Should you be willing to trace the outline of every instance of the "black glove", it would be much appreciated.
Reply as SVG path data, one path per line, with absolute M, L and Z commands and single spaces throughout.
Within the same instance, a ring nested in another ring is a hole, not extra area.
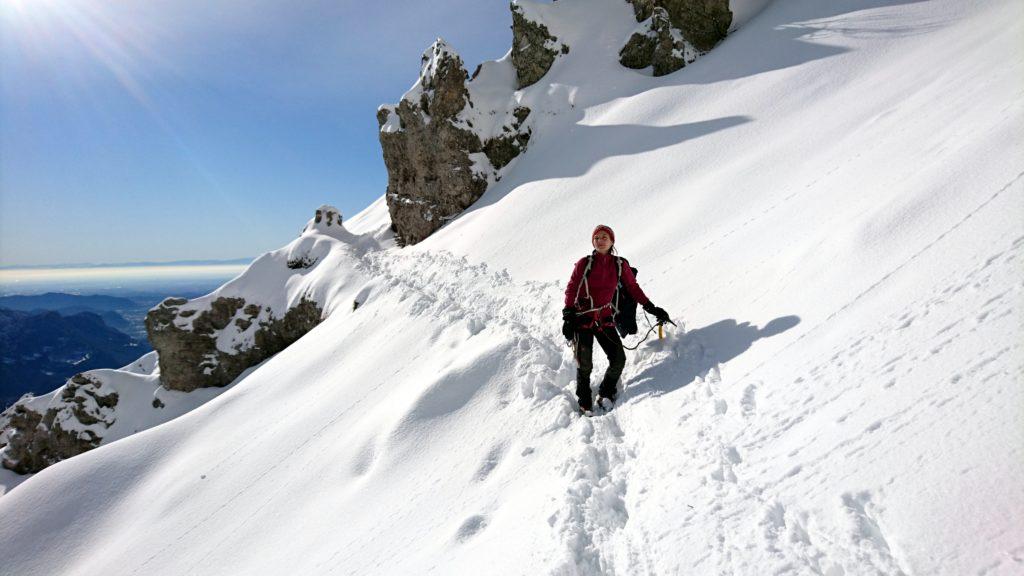
M 575 326 L 576 312 L 574 308 L 568 307 L 563 309 L 562 313 L 563 319 L 562 334 L 568 340 L 573 340 L 575 333 Z
M 663 309 L 654 305 L 652 302 L 649 302 L 643 306 L 644 311 L 654 316 L 657 320 L 659 324 L 664 323 L 670 323 L 671 321 L 667 312 Z

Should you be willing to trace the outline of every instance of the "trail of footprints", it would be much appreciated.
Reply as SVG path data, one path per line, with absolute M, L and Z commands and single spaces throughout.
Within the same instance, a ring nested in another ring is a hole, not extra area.
M 393 259 L 369 259 L 374 273 L 422 294 L 428 299 L 423 309 L 483 325 L 501 323 L 520 338 L 522 354 L 514 367 L 523 399 L 531 403 L 530 411 L 540 411 L 550 424 L 537 432 L 540 437 L 567 430 L 574 435 L 578 449 L 560 466 L 568 486 L 563 504 L 547 518 L 552 531 L 565 545 L 568 559 L 554 573 L 616 574 L 616 569 L 631 574 L 654 573 L 641 543 L 622 536 L 629 519 L 628 490 L 643 492 L 643 486 L 630 486 L 630 473 L 637 449 L 623 431 L 616 412 L 589 419 L 576 417 L 573 390 L 574 364 L 555 329 L 559 287 L 554 283 L 514 284 L 505 272 L 492 272 L 448 255 L 418 254 L 404 264 Z M 748 451 L 780 437 L 814 410 L 839 399 L 852 384 L 809 393 L 801 406 L 770 426 L 758 420 L 758 383 L 747 383 L 733 405 L 720 393 L 721 378 L 717 368 L 693 382 L 705 399 L 680 413 L 680 423 L 696 416 L 702 424 L 688 451 L 704 468 L 707 502 L 722 502 L 703 513 L 716 515 L 708 556 L 719 573 L 756 573 L 743 552 L 754 542 L 778 563 L 779 573 L 845 574 L 844 566 L 854 566 L 884 574 L 904 574 L 877 519 L 877 505 L 871 492 L 843 493 L 836 499 L 846 526 L 821 526 L 810 513 L 772 497 L 764 487 L 745 480 L 743 445 Z M 997 253 L 980 266 L 915 309 L 893 318 L 893 331 L 907 330 L 921 317 L 963 291 L 984 288 L 991 278 L 993 265 L 1012 266 L 1024 245 L 1024 238 L 1018 238 L 1009 250 Z M 925 353 L 939 354 L 964 333 L 1012 313 L 1021 291 L 1020 285 L 991 297 L 977 310 L 938 329 Z M 796 380 L 795 385 L 833 375 L 839 367 L 859 365 L 858 353 L 873 345 L 875 335 L 866 335 Z M 882 389 L 892 388 L 923 358 L 895 355 L 877 368 Z M 455 540 L 465 542 L 487 528 L 486 514 L 468 516 L 455 530 Z M 983 358 L 952 378 L 976 377 L 991 378 L 987 368 L 1010 350 L 1009 346 Z M 473 481 L 485 482 L 505 455 L 505 447 L 497 446 L 483 459 Z M 866 425 L 862 434 L 870 434 L 884 426 L 897 425 L 909 415 L 898 413 Z M 790 469 L 784 478 L 813 473 L 818 461 L 805 462 Z M 660 358 L 638 358 L 622 379 L 628 385 L 630 376 Z M 866 447 L 854 437 L 834 448 L 855 454 Z M 627 390 L 615 411 L 629 410 Z M 491 316 L 483 319 L 472 310 L 486 310 Z M 841 425 L 856 409 L 837 418 Z M 529 456 L 534 448 L 526 447 L 520 455 Z M 750 517 L 761 518 L 751 528 Z M 410 268 L 427 273 L 408 274 Z
M 485 266 L 473 266 L 451 256 L 420 254 L 405 263 L 382 259 L 371 263 L 375 275 L 420 295 L 425 301 L 415 309 L 423 313 L 442 314 L 455 321 L 470 317 L 472 322 L 503 325 L 520 338 L 520 356 L 514 368 L 521 384 L 521 396 L 532 403 L 531 409 L 543 412 L 550 423 L 538 436 L 566 430 L 574 434 L 578 449 L 560 466 L 567 485 L 564 502 L 547 518 L 552 531 L 564 544 L 567 555 L 566 564 L 555 568 L 554 573 L 616 574 L 617 568 L 629 574 L 655 573 L 642 545 L 622 536 L 630 515 L 626 502 L 635 448 L 622 430 L 616 413 L 585 419 L 575 415 L 575 399 L 573 394 L 574 362 L 552 327 L 537 321 L 552 316 L 551 306 L 532 304 L 547 299 L 557 302 L 558 286 L 535 283 L 524 286 L 514 285 L 505 273 L 490 273 Z M 765 501 L 741 478 L 742 452 L 728 434 L 736 428 L 729 422 L 747 420 L 757 413 L 757 385 L 748 383 L 734 408 L 720 393 L 721 376 L 716 367 L 693 384 L 702 387 L 706 402 L 696 402 L 693 410 L 705 410 L 704 424 L 694 440 L 693 452 L 698 462 L 705 462 L 706 487 L 714 493 L 710 499 L 727 499 L 733 509 L 744 501 L 760 503 L 764 520 L 758 525 L 762 535 L 762 546 L 821 574 L 828 569 L 823 551 L 812 543 L 806 514 L 786 509 L 781 503 Z M 709 512 L 721 516 L 709 524 L 717 527 L 710 541 L 720 571 L 731 572 L 743 567 L 735 554 L 743 545 L 743 529 L 725 516 L 726 506 L 714 506 Z M 454 539 L 463 544 L 485 530 L 489 520 L 483 512 L 467 516 L 454 531 Z M 472 481 L 485 482 L 505 456 L 504 446 L 495 446 L 483 459 Z M 631 376 L 661 359 L 649 356 L 637 358 L 622 380 L 628 384 Z M 487 310 L 492 316 L 482 319 L 457 302 L 472 302 L 472 309 Z M 629 390 L 625 390 L 617 410 L 628 409 Z M 851 510 L 864 510 L 856 507 L 857 499 L 850 500 Z M 494 294 L 487 295 L 495 285 L 502 287 Z M 424 273 L 405 274 L 412 267 Z M 521 456 L 532 454 L 532 448 L 525 448 Z M 681 421 L 695 415 L 684 412 Z M 858 525 L 872 526 L 866 519 Z

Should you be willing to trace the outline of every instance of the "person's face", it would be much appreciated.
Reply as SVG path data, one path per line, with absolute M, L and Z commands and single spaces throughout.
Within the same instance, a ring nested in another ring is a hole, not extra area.
M 604 254 L 608 253 L 612 246 L 612 240 L 608 233 L 604 231 L 600 231 L 593 236 L 592 241 L 594 247 L 599 253 Z

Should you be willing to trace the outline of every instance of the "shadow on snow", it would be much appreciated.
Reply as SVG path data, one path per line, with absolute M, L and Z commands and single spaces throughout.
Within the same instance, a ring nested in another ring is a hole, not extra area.
M 778 317 L 761 328 L 746 322 L 739 323 L 733 319 L 722 320 L 704 327 L 686 332 L 673 345 L 676 355 L 644 369 L 624 384 L 630 402 L 649 396 L 658 396 L 686 386 L 699 377 L 706 378 L 712 369 L 734 359 L 748 350 L 758 340 L 780 334 L 798 325 L 801 321 L 797 315 Z M 661 342 L 652 343 L 656 348 Z

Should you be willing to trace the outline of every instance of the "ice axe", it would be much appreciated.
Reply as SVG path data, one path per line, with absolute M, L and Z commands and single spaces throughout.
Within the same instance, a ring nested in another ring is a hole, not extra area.
M 663 339 L 664 337 L 663 327 L 666 322 L 673 325 L 673 326 L 677 326 L 675 323 L 670 320 L 668 320 L 664 322 L 658 322 L 657 326 L 658 330 L 659 340 Z

